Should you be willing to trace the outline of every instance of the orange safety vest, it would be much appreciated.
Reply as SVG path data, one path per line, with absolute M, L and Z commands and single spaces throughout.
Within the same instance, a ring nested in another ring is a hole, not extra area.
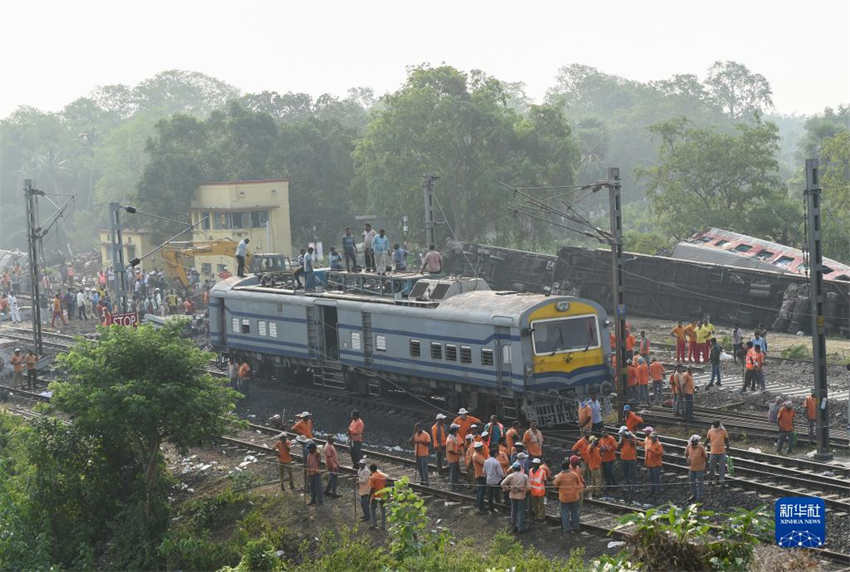
M 541 467 L 536 470 L 532 469 L 529 473 L 529 483 L 531 495 L 535 497 L 542 497 L 546 495 L 545 486 L 545 479 L 546 471 Z

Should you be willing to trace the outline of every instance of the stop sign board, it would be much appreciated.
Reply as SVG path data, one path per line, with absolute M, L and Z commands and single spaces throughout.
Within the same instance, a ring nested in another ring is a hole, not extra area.
M 131 313 L 117 313 L 112 315 L 112 325 L 129 326 L 136 327 L 138 324 L 138 317 L 137 313 Z

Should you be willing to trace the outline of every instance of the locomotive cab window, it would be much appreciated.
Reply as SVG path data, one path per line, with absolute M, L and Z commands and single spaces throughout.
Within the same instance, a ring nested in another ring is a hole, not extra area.
M 421 356 L 421 344 L 420 340 L 415 340 L 411 339 L 409 342 L 409 346 L 410 356 L 418 358 Z
M 472 363 L 471 354 L 471 348 L 468 346 L 461 346 L 460 351 L 460 363 Z
M 494 366 L 494 353 L 492 349 L 481 349 L 481 366 Z
M 442 346 L 440 343 L 436 343 L 432 342 L 431 345 L 431 358 L 437 360 L 442 360 Z
M 535 355 L 543 355 L 574 351 L 581 351 L 600 347 L 598 331 L 595 314 L 575 317 L 540 320 L 532 322 L 533 334 L 533 346 Z
M 446 344 L 445 349 L 445 359 L 448 361 L 457 361 L 457 346 L 450 344 Z

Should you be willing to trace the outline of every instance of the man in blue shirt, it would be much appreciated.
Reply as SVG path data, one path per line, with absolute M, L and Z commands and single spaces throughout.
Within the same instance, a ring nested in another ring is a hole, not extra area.
M 767 344 L 765 339 L 763 338 L 758 330 L 754 331 L 754 336 L 752 340 L 753 346 L 758 346 L 762 352 L 766 354 L 767 350 Z
M 393 247 L 392 259 L 396 272 L 401 272 L 407 270 L 407 251 L 403 248 L 397 243 Z
M 386 274 L 386 268 L 388 264 L 389 242 L 384 229 L 380 229 L 378 235 L 373 238 L 372 243 L 372 248 L 374 253 L 376 269 L 377 274 L 382 275 Z
M 307 252 L 304 256 L 304 264 L 305 286 L 305 290 L 310 291 L 314 290 L 314 275 L 313 270 L 314 258 L 313 254 L 314 250 L 312 246 L 307 248 Z
M 350 227 L 346 227 L 344 236 L 342 238 L 343 255 L 345 262 L 345 268 L 347 272 L 357 267 L 356 258 L 356 243 Z
M 329 260 L 331 270 L 342 270 L 342 258 L 339 253 L 335 249 L 335 247 L 330 247 Z

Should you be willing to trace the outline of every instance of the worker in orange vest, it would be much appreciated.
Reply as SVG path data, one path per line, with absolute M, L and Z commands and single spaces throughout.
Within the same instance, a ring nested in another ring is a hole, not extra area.
M 636 341 L 635 336 L 631 332 L 627 330 L 625 340 L 626 357 L 629 361 L 633 358 Z
M 586 494 L 587 499 L 593 498 L 594 494 L 599 495 L 601 491 L 602 480 L 601 469 L 601 452 L 599 444 L 599 439 L 595 436 L 591 436 L 589 440 L 589 445 L 587 453 L 587 465 L 590 478 L 589 481 L 590 485 L 587 489 Z
M 676 362 L 682 362 L 686 360 L 686 350 L 685 329 L 681 320 L 671 331 L 671 336 L 676 337 Z
M 630 501 L 632 497 L 635 480 L 637 452 L 636 439 L 632 432 L 628 430 L 626 426 L 622 426 L 619 431 L 618 449 L 620 453 L 620 463 L 624 479 L 624 497 L 626 501 Z
M 638 342 L 638 353 L 644 360 L 648 365 L 649 361 L 650 345 L 650 341 L 647 336 L 645 331 L 640 331 L 640 338 Z
M 509 453 L 513 448 L 516 440 L 520 439 L 520 424 L 518 420 L 515 420 L 507 431 L 505 435 L 506 447 Z
M 653 432 L 650 437 L 650 444 L 646 447 L 645 456 L 645 465 L 648 471 L 650 486 L 650 499 L 654 501 L 657 496 L 661 491 L 661 472 L 663 452 L 663 447 L 658 438 L 658 434 Z
M 283 431 L 278 437 L 278 441 L 274 447 L 277 451 L 279 468 L 280 484 L 281 490 L 285 491 L 285 482 L 288 478 L 291 490 L 295 490 L 293 475 L 292 465 L 291 446 L 292 444 Z
M 687 500 L 698 502 L 702 502 L 704 484 L 704 480 L 707 461 L 707 455 L 704 447 L 700 442 L 700 435 L 692 435 L 686 450 L 685 455 L 689 465 L 689 474 L 692 496 Z
M 816 416 L 816 398 L 813 391 L 806 399 L 805 404 L 809 429 L 809 439 L 810 443 L 814 443 L 817 414 Z
M 545 518 L 545 514 L 544 499 L 546 495 L 546 485 L 547 471 L 541 467 L 542 463 L 540 457 L 535 457 L 532 461 L 532 466 L 529 472 L 529 477 L 528 481 L 530 489 L 530 511 L 532 520 L 541 520 Z
M 362 455 L 362 447 L 365 425 L 357 409 L 351 412 L 351 419 L 347 431 L 350 443 L 350 454 L 352 461 L 352 466 L 356 467 Z
M 599 445 L 602 469 L 602 473 L 607 495 L 613 494 L 616 483 L 615 470 L 614 463 L 616 459 L 617 441 L 607 430 L 600 439 Z
M 691 367 L 688 367 L 684 376 L 683 383 L 681 387 L 682 392 L 685 402 L 685 419 L 689 421 L 693 419 L 693 404 L 695 385 Z
M 648 361 L 642 357 L 638 361 L 637 371 L 638 391 L 638 398 L 641 403 L 649 404 L 649 393 L 648 389 L 650 376 Z
M 561 523 L 562 534 L 580 531 L 580 504 L 584 483 L 581 477 L 569 468 L 574 462 L 577 466 L 581 461 L 579 457 L 573 455 L 568 462 L 566 458 L 562 464 L 562 471 L 556 475 L 553 484 L 557 488 L 560 507 Z
M 239 365 L 237 373 L 238 389 L 240 392 L 247 396 L 249 392 L 249 381 L 251 374 L 251 368 L 246 360 Z
M 538 428 L 536 420 L 531 420 L 529 429 L 525 433 L 523 437 L 523 442 L 528 453 L 532 457 L 542 457 L 543 453 L 542 447 L 544 440 L 542 433 Z
M 449 427 L 449 433 L 446 439 L 446 457 L 450 486 L 451 490 L 456 490 L 460 474 L 460 466 L 459 464 L 462 448 L 458 434 L 459 426 L 453 423 Z
M 691 321 L 684 329 L 684 333 L 688 346 L 688 361 L 692 362 L 696 359 L 698 359 L 697 352 L 697 346 L 696 325 Z
M 484 503 L 487 485 L 484 473 L 484 466 L 486 459 L 484 454 L 485 448 L 483 442 L 476 442 L 473 446 L 473 454 L 472 459 L 475 488 L 475 495 L 476 499 L 475 503 L 479 513 L 485 513 Z
M 792 454 L 793 444 L 792 434 L 794 430 L 794 420 L 795 412 L 793 408 L 792 402 L 789 400 L 784 402 L 783 406 L 779 411 L 777 418 L 777 423 L 779 431 L 779 437 L 777 447 L 777 452 L 781 454 L 783 445 L 786 440 L 788 441 L 788 447 L 787 454 Z
M 624 407 L 624 412 L 626 416 L 625 425 L 629 431 L 634 432 L 640 427 L 644 424 L 644 419 L 631 410 L 631 406 L 627 404 Z
M 469 412 L 464 408 L 460 408 L 458 412 L 458 416 L 452 421 L 459 426 L 458 433 L 461 440 L 464 441 L 468 432 L 472 425 L 481 423 L 481 420 L 469 414 Z
M 386 493 L 382 490 L 387 488 L 388 481 L 387 475 L 378 470 L 377 464 L 373 464 L 369 467 L 371 474 L 369 481 L 370 490 L 372 495 L 371 506 L 371 528 L 377 528 L 377 509 L 380 508 L 382 520 L 381 526 L 382 530 L 386 528 L 386 510 L 384 502 Z
M 321 460 L 315 443 L 310 442 L 307 447 L 306 472 L 309 483 L 309 487 L 311 495 L 311 499 L 308 505 L 317 505 L 321 506 L 323 503 L 323 490 L 321 480 L 320 464 Z
M 578 422 L 579 430 L 582 431 L 590 430 L 592 426 L 592 412 L 589 398 L 586 398 L 584 401 L 580 402 L 578 410 Z
M 442 473 L 443 469 L 443 464 L 446 452 L 446 445 L 447 435 L 445 425 L 446 415 L 439 413 L 436 415 L 435 422 L 431 428 L 432 445 L 435 451 L 437 468 L 439 473 Z
M 427 431 L 425 431 L 420 423 L 415 423 L 415 431 L 411 441 L 415 446 L 415 451 L 416 463 L 420 479 L 420 484 L 429 485 L 429 477 L 428 464 L 430 453 L 431 438 Z
M 653 388 L 653 402 L 660 404 L 663 402 L 663 388 L 664 368 L 663 364 L 653 357 L 649 366 L 649 373 Z

